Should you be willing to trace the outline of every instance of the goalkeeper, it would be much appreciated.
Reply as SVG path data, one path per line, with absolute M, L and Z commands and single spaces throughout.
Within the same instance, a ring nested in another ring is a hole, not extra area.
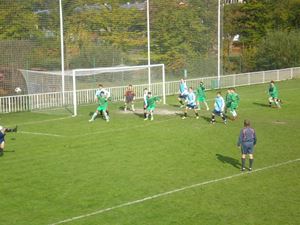
M 89 122 L 93 122 L 96 118 L 99 113 L 103 114 L 104 119 L 108 122 L 109 122 L 109 117 L 107 111 L 108 103 L 108 99 L 103 91 L 99 93 L 101 94 L 97 96 L 99 106 L 97 108 L 91 119 L 90 118 Z
M 0 126 L 0 156 L 3 156 L 4 152 L 5 142 L 5 136 L 7 132 L 17 132 L 17 125 L 16 127 L 12 129 L 13 128 L 7 128 Z
M 130 84 L 129 84 L 124 94 L 124 111 L 127 111 L 127 107 L 130 103 L 131 107 L 131 109 L 134 113 L 135 110 L 134 105 L 135 93 L 133 89 L 133 86 Z
M 152 96 L 152 93 L 150 92 L 148 92 L 146 99 L 147 106 L 146 111 L 146 115 L 144 119 L 144 120 L 148 120 L 150 114 L 150 119 L 151 121 L 154 120 L 153 114 L 156 107 L 156 102 L 160 101 L 160 98 L 156 96 Z

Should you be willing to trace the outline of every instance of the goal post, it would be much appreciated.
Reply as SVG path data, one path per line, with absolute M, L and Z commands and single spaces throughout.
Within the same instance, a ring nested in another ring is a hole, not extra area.
M 122 100 L 123 94 L 126 87 L 129 84 L 133 85 L 136 90 L 137 94 L 137 98 L 142 98 L 143 89 L 146 88 L 154 94 L 158 96 L 162 96 L 163 104 L 166 104 L 165 68 L 165 64 L 154 64 L 150 65 L 128 66 L 111 67 L 107 67 L 84 69 L 78 69 L 72 70 L 72 82 L 73 112 L 73 116 L 78 116 L 78 104 L 82 103 L 78 100 L 78 94 L 83 92 L 81 90 L 89 90 L 96 91 L 97 85 L 101 83 L 104 87 L 110 91 L 112 96 L 113 100 L 120 101 Z M 66 91 L 71 88 L 66 87 Z M 70 84 L 70 82 L 65 82 L 66 84 Z M 149 69 L 150 71 L 150 78 L 149 75 Z

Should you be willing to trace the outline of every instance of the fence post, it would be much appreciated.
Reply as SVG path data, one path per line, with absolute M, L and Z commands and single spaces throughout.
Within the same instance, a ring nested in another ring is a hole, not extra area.
M 290 70 L 290 75 L 291 77 L 289 78 L 293 79 L 294 75 L 293 73 L 294 71 L 292 67 Z
M 11 97 L 9 97 L 8 100 L 8 113 L 12 112 L 11 111 Z
M 248 85 L 252 84 L 251 83 L 251 77 L 249 72 L 248 74 Z
M 280 73 L 279 75 L 279 70 L 277 70 L 277 81 L 279 81 L 280 75 L 279 77 Z
M 236 74 L 234 74 L 233 77 L 233 87 L 236 87 Z
M 263 82 L 261 83 L 265 83 L 265 71 L 263 71 Z

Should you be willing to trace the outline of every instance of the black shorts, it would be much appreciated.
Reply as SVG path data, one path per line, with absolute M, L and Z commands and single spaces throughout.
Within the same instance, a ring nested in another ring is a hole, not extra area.
M 125 101 L 126 103 L 130 103 L 133 102 L 134 98 L 134 96 L 125 96 Z

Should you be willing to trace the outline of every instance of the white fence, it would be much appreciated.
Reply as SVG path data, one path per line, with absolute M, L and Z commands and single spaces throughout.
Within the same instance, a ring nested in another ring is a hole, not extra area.
M 23 95 L 0 97 L 0 113 L 5 113 L 35 110 L 53 108 L 59 108 L 64 106 L 61 92 L 55 92 L 51 93 Z M 300 67 L 292 68 L 278 70 L 255 72 L 222 76 L 220 80 L 220 88 L 232 87 L 259 84 L 269 82 L 272 80 L 279 81 L 296 78 L 300 78 Z M 217 77 L 202 77 L 204 78 L 191 79 L 187 80 L 187 85 L 195 88 L 199 85 L 200 81 L 203 81 L 207 89 L 217 89 Z M 85 104 L 94 102 L 95 89 L 90 89 L 86 90 L 77 90 L 77 105 Z M 120 87 L 112 87 L 108 88 L 111 93 L 112 99 L 114 101 L 121 101 L 124 97 L 125 86 Z M 172 95 L 178 93 L 179 81 L 171 81 L 165 83 L 166 87 L 166 95 Z M 148 83 L 143 85 L 136 85 L 134 86 L 137 98 L 143 98 L 143 90 L 148 87 Z M 153 83 L 151 86 L 151 91 L 156 95 L 162 95 L 162 83 Z M 65 92 L 65 106 L 73 104 L 73 92 Z

